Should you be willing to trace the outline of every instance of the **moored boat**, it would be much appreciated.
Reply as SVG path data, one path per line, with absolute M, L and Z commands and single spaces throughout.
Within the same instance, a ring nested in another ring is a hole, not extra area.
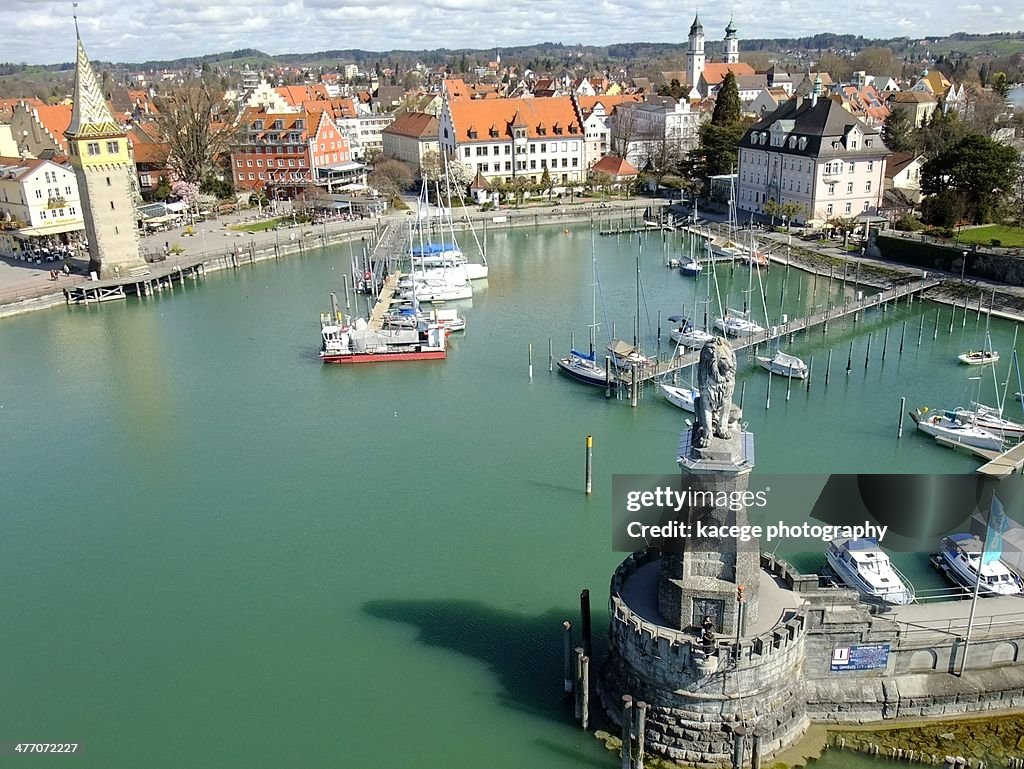
M 891 562 L 887 554 L 883 552 L 875 539 L 838 539 L 831 542 L 826 552 L 826 559 L 829 566 L 843 583 L 855 589 L 867 598 L 897 605 L 905 605 L 913 602 L 915 596 L 913 587 Z
M 742 312 L 731 309 L 727 309 L 725 315 L 715 319 L 714 323 L 715 327 L 719 328 L 728 336 L 734 336 L 738 337 L 749 336 L 764 332 L 764 328 L 750 320 L 749 316 L 749 312 Z
M 968 446 L 997 451 L 1003 450 L 1003 439 L 994 433 L 979 427 L 970 422 L 963 412 L 930 410 L 927 406 L 909 412 L 919 430 L 935 437 L 939 437 Z
M 363 318 L 351 325 L 342 325 L 328 315 L 321 318 L 321 337 L 322 345 L 319 357 L 322 362 L 336 364 L 445 359 L 446 355 L 446 330 L 435 324 L 420 324 L 416 329 L 370 329 Z
M 676 325 L 670 330 L 670 339 L 675 342 L 686 347 L 693 348 L 701 348 L 713 335 L 693 325 L 689 320 L 682 316 L 671 316 L 667 319 Z
M 979 595 L 987 596 L 998 595 L 1018 595 L 1024 592 L 1024 583 L 1020 576 L 998 559 L 991 560 L 987 563 L 983 562 L 984 544 L 979 537 L 969 533 L 958 533 L 943 538 L 938 553 L 932 555 L 931 562 L 951 580 L 967 590 L 973 591 L 977 585 Z
M 694 388 L 679 387 L 663 383 L 659 383 L 659 387 L 662 394 L 669 402 L 678 407 L 692 413 L 695 412 L 695 401 L 699 394 L 698 390 Z
M 1001 409 L 983 404 L 974 402 L 971 409 L 957 409 L 956 412 L 961 421 L 967 421 L 974 424 L 978 427 L 987 430 L 1003 437 L 1018 440 L 1024 438 L 1024 424 L 1004 418 Z
M 597 362 L 594 355 L 580 352 L 571 349 L 569 355 L 556 361 L 560 370 L 572 378 L 583 383 L 602 387 L 606 385 L 608 374 L 604 366 Z M 617 384 L 617 380 L 613 375 L 610 380 L 610 385 L 614 388 Z
M 958 355 L 959 362 L 971 365 L 984 365 L 998 362 L 1000 358 L 998 351 L 991 350 L 975 351 L 972 350 Z
M 777 350 L 773 357 L 761 356 L 756 356 L 756 360 L 760 366 L 776 375 L 801 379 L 806 379 L 808 372 L 808 368 L 805 362 L 799 357 Z
M 688 276 L 699 276 L 703 268 L 702 264 L 691 256 L 687 256 L 679 265 L 679 270 L 681 274 Z

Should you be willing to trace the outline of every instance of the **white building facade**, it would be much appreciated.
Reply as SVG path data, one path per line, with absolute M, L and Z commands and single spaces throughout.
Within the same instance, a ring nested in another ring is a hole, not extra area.
M 47 241 L 54 240 L 65 243 L 78 238 L 85 229 L 76 176 L 70 168 L 47 160 L 0 157 L 0 252 L 15 255 L 27 252 Z
M 794 99 L 754 124 L 740 141 L 736 206 L 741 210 L 766 215 L 772 213 L 769 201 L 775 201 L 777 217 L 786 204 L 793 204 L 792 222 L 799 224 L 815 221 L 823 222 L 836 217 L 856 217 L 863 214 L 876 215 L 881 204 L 884 187 L 886 159 L 890 154 L 877 131 L 851 115 L 833 100 L 814 97 L 810 99 Z

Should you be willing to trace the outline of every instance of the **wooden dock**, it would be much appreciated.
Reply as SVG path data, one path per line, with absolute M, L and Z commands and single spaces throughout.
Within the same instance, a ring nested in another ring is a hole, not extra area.
M 835 306 L 829 306 L 824 311 L 789 321 L 784 324 L 773 326 L 758 334 L 728 339 L 735 352 L 768 343 L 785 336 L 871 309 L 917 294 L 939 285 L 940 279 L 928 278 L 905 283 L 881 292 Z M 642 367 L 637 373 L 637 383 L 641 385 L 648 381 L 658 379 L 694 365 L 699 360 L 700 350 L 695 350 Z M 632 369 L 621 368 L 612 372 L 612 377 L 616 384 L 622 386 L 631 386 L 633 379 Z
M 401 273 L 395 273 L 387 276 L 382 283 L 380 292 L 376 302 L 371 312 L 368 324 L 370 329 L 375 330 L 380 330 L 383 326 L 384 316 L 390 308 L 396 291 Z
M 186 279 L 196 280 L 206 272 L 202 262 L 198 261 L 190 264 L 177 264 L 168 266 L 154 265 L 136 268 L 123 277 L 88 282 L 67 287 L 63 290 L 67 304 L 87 304 L 124 299 L 129 295 L 141 296 L 149 296 L 166 288 L 173 291 L 175 281 L 184 286 Z
M 979 474 L 1001 479 L 1020 471 L 1024 465 L 1024 441 L 1004 452 L 993 457 L 988 457 L 989 461 L 977 470 Z

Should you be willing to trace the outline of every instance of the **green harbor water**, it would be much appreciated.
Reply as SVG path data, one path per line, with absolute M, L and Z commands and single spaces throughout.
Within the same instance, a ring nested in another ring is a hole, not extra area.
M 318 363 L 318 315 L 340 284 L 348 250 L 322 251 L 221 274 L 151 299 L 53 310 L 5 320 L 0 327 L 0 433 L 3 437 L 3 502 L 0 506 L 0 739 L 80 742 L 81 757 L 34 757 L 32 766 L 178 767 L 613 767 L 618 760 L 570 723 L 561 701 L 561 621 L 575 618 L 580 588 L 594 592 L 596 636 L 603 636 L 608 579 L 622 556 L 610 551 L 610 492 L 613 473 L 673 473 L 683 414 L 647 390 L 638 409 L 548 370 L 547 338 L 564 354 L 572 330 L 584 349 L 591 315 L 591 232 L 585 227 L 489 232 L 490 281 L 462 308 L 470 323 L 443 362 L 329 368 Z M 771 410 L 763 409 L 767 375 L 741 354 L 746 417 L 756 437 L 758 472 L 974 472 L 977 461 L 937 446 L 911 428 L 896 441 L 899 397 L 911 407 L 967 405 L 975 385 L 955 355 L 984 343 L 984 318 L 948 332 L 950 309 L 942 307 L 938 340 L 932 340 L 936 304 L 900 308 L 797 337 L 789 350 L 815 363 L 811 391 L 774 380 Z M 597 238 L 603 344 L 612 320 L 620 337 L 633 337 L 636 239 Z M 648 340 L 658 314 L 689 313 L 706 286 L 666 268 L 662 234 L 643 239 L 641 326 Z M 786 286 L 786 313 L 827 302 L 828 282 L 792 270 Z M 749 272 L 720 268 L 719 287 L 732 307 L 741 307 Z M 906 556 L 900 564 L 919 588 L 942 586 L 921 557 Z M 777 318 L 785 268 L 774 266 L 764 281 L 769 317 Z M 1014 324 L 993 319 L 991 333 L 1007 371 Z M 595 490 L 582 494 L 584 435 L 594 434 Z M 822 765 L 851 768 L 861 760 L 831 752 Z M 802 569 L 820 567 L 821 553 L 792 554 Z M 828 348 L 834 349 L 829 386 L 822 384 Z M 994 384 L 986 370 L 981 393 L 991 403 Z M 534 379 L 527 372 L 527 344 L 533 343 Z M 880 361 L 884 328 L 889 328 L 886 361 Z M 870 365 L 864 368 L 868 332 L 872 333 Z

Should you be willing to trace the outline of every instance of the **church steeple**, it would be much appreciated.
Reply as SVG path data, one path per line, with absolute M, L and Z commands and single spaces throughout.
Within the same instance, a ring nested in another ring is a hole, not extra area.
M 690 29 L 687 54 L 687 72 L 691 88 L 697 87 L 703 74 L 705 66 L 704 39 L 703 27 L 699 19 L 699 12 L 695 17 Z
M 75 19 L 77 48 L 73 110 L 71 122 L 64 134 L 70 139 L 103 136 L 125 136 L 122 126 L 117 123 L 109 109 L 95 73 L 88 58 L 78 31 L 77 18 Z
M 723 51 L 724 51 L 723 61 L 728 64 L 735 64 L 739 62 L 739 42 L 736 34 L 737 30 L 731 16 L 730 21 L 725 29 L 726 35 L 724 39 Z

